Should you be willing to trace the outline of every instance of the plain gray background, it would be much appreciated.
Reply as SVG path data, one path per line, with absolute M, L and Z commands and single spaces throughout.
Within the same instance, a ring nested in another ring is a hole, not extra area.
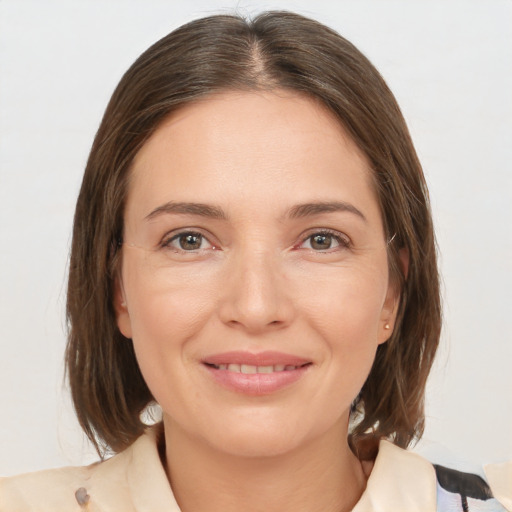
M 63 378 L 63 353 L 65 345 L 64 311 L 67 261 L 74 204 L 88 152 L 109 96 L 124 71 L 146 47 L 181 24 L 199 16 L 236 10 L 247 15 L 266 9 L 292 9 L 326 23 L 356 44 L 384 75 L 404 111 L 429 183 L 441 254 L 440 264 L 444 280 L 445 323 L 440 353 L 428 387 L 426 434 L 416 449 L 435 461 L 478 472 L 480 462 L 496 462 L 512 457 L 512 104 L 512 1 L 381 0 L 301 1 L 107 1 L 0 0 L 0 473 L 5 475 L 54 466 L 84 463 L 96 459 L 75 422 Z

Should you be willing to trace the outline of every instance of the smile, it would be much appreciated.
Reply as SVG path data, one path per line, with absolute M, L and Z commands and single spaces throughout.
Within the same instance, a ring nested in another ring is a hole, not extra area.
M 210 365 L 217 370 L 225 370 L 231 372 L 241 373 L 246 374 L 269 374 L 277 372 L 289 371 L 293 371 L 304 366 L 309 363 L 302 365 L 297 366 L 293 365 L 287 365 L 281 364 L 260 366 L 244 364 L 235 364 L 222 364 L 216 365 L 214 364 Z
M 252 353 L 244 351 L 237 351 L 211 355 L 205 358 L 202 362 L 211 379 L 222 387 L 238 394 L 257 396 L 268 395 L 290 387 L 308 373 L 313 363 L 304 358 L 293 355 L 271 351 L 256 353 Z

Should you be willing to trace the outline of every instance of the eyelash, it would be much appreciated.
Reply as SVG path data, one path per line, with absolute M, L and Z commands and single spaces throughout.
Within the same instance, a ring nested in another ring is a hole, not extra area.
M 160 248 L 165 249 L 171 249 L 176 252 L 183 253 L 198 253 L 196 252 L 205 250 L 206 249 L 187 250 L 171 245 L 173 241 L 179 240 L 181 237 L 192 236 L 200 237 L 201 239 L 207 241 L 210 245 L 210 249 L 216 250 L 217 248 L 204 234 L 197 230 L 190 229 L 188 230 L 184 230 L 177 233 L 172 233 L 165 236 L 160 244 Z
M 303 237 L 299 243 L 293 246 L 294 250 L 305 249 L 315 252 L 323 253 L 334 252 L 337 250 L 349 248 L 351 245 L 350 241 L 347 236 L 340 233 L 340 232 L 328 229 L 311 230 L 307 235 Z M 170 249 L 180 253 L 191 253 L 193 254 L 207 249 L 198 249 L 186 250 L 172 245 L 172 242 L 178 240 L 182 237 L 190 236 L 201 237 L 201 240 L 207 241 L 210 245 L 208 249 L 215 250 L 219 250 L 203 233 L 198 230 L 188 229 L 176 233 L 172 233 L 165 236 L 160 244 L 160 248 L 165 249 Z M 306 248 L 301 247 L 305 242 L 318 236 L 331 237 L 338 244 L 335 248 L 330 247 L 324 250 L 316 250 L 312 247 Z
M 350 248 L 351 243 L 347 236 L 337 231 L 332 230 L 328 229 L 321 229 L 317 230 L 311 231 L 303 238 L 301 242 L 294 247 L 294 249 L 300 249 L 301 247 L 306 241 L 311 239 L 316 236 L 325 236 L 332 237 L 338 244 L 338 246 L 334 248 L 329 248 L 325 250 L 315 250 L 311 247 L 306 249 L 316 252 L 323 253 L 333 252 L 337 250 Z

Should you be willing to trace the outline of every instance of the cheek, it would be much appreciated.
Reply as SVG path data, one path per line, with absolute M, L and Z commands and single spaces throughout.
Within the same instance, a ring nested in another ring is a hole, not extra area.
M 161 272 L 153 273 L 143 266 L 128 261 L 123 270 L 123 280 L 127 301 L 133 341 L 136 357 L 144 377 L 154 395 L 158 401 L 159 390 L 168 388 L 172 381 L 179 377 L 183 367 L 182 363 L 188 352 L 183 350 L 185 346 L 190 347 L 194 342 L 194 335 L 201 331 L 211 317 L 214 306 L 215 295 L 202 279 L 185 281 Z
M 304 296 L 303 309 L 310 331 L 320 335 L 320 341 L 325 346 L 326 362 L 329 366 L 327 375 L 334 394 L 339 393 L 339 389 L 343 389 L 353 398 L 358 394 L 371 368 L 379 342 L 379 334 L 381 327 L 381 317 L 387 289 L 387 273 L 357 272 L 352 270 L 347 272 L 337 271 L 335 276 L 325 276 L 325 279 L 317 279 L 314 283 L 303 282 L 302 291 L 296 295 Z M 304 293 L 312 289 L 316 290 L 316 294 Z
M 188 270 L 178 271 L 172 268 L 155 268 L 143 258 L 126 258 L 123 267 L 123 279 L 134 337 L 141 336 L 147 337 L 152 334 L 146 341 L 150 343 L 158 342 L 163 335 L 166 339 L 166 343 L 172 344 L 196 330 L 200 324 L 204 322 L 206 313 L 212 308 L 215 295 L 214 286 L 208 272 L 200 272 Z
M 338 333 L 340 341 L 359 343 L 364 339 L 370 340 L 376 336 L 387 292 L 387 271 L 375 271 L 381 267 L 375 264 L 374 268 L 335 268 L 321 274 L 310 274 L 312 278 L 300 280 L 300 290 L 296 291 L 295 296 L 300 298 L 303 308 L 307 313 L 307 317 L 320 329 L 331 335 Z
M 132 325 L 134 343 L 143 347 L 143 350 L 149 350 L 150 347 L 164 356 L 168 351 L 183 345 L 200 329 L 207 320 L 209 305 L 207 300 L 196 294 L 184 292 L 176 293 L 173 289 L 159 292 L 152 291 L 138 294 L 135 301 L 130 302 L 130 317 Z

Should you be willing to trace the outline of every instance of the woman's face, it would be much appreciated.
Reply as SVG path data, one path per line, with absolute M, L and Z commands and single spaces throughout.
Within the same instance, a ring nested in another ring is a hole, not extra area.
M 391 336 L 398 297 L 389 279 L 385 235 L 367 161 L 333 116 L 314 101 L 288 91 L 269 93 L 229 92 L 209 97 L 181 109 L 162 124 L 137 155 L 133 167 L 125 213 L 124 245 L 116 299 L 117 322 L 122 333 L 133 341 L 137 359 L 148 386 L 163 409 L 165 428 L 231 454 L 275 456 L 334 433 L 337 438 L 346 433 L 350 406 L 370 371 L 378 345 Z

